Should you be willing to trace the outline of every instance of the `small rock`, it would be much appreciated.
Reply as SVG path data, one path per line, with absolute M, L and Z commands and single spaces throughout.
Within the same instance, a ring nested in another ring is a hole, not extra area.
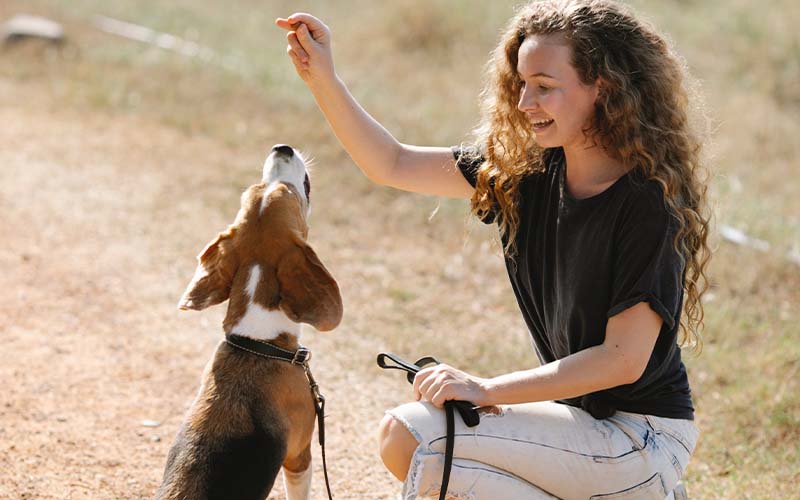
M 770 250 L 770 244 L 766 241 L 754 238 L 749 236 L 742 231 L 731 226 L 723 225 L 719 229 L 720 235 L 726 240 L 738 245 L 750 247 L 765 252 Z
M 159 442 L 161 441 L 161 437 L 159 436 L 153 436 L 151 439 L 151 441 L 155 442 Z
M 157 427 L 161 425 L 161 422 L 153 420 L 146 419 L 141 422 L 142 426 L 146 427 L 150 427 L 152 428 Z
M 61 25 L 51 20 L 42 17 L 25 14 L 19 14 L 14 16 L 0 27 L 0 37 L 6 44 L 18 41 L 27 38 L 38 38 L 47 40 L 54 43 L 59 43 L 63 42 L 65 37 L 63 29 Z

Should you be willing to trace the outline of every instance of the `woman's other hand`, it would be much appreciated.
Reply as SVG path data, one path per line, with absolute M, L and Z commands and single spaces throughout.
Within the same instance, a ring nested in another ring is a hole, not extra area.
M 492 404 L 489 400 L 488 380 L 473 376 L 445 364 L 440 364 L 435 366 L 421 370 L 416 374 L 412 390 L 416 400 L 425 399 L 441 409 L 447 400 L 459 400 L 471 402 L 477 406 L 487 406 Z
M 287 35 L 288 46 L 287 51 L 299 75 L 307 85 L 329 82 L 335 79 L 335 74 L 331 46 L 331 30 L 321 21 L 308 13 L 295 13 L 286 18 L 277 18 L 274 24 L 289 31 Z

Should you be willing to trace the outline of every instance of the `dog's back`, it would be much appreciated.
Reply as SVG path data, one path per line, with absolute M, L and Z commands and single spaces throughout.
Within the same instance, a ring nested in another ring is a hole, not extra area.
M 302 369 L 284 362 L 265 360 L 235 349 L 223 342 L 217 349 L 212 361 L 204 374 L 200 392 L 177 436 L 168 457 L 163 483 L 156 496 L 160 500 L 204 500 L 261 499 L 266 498 L 289 451 L 298 454 L 297 450 L 307 446 L 314 427 L 314 412 L 312 399 Z

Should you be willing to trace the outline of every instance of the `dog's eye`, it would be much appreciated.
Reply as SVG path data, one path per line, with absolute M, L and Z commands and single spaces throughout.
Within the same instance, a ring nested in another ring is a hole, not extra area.
M 308 174 L 305 174 L 304 185 L 306 197 L 306 201 L 310 202 L 310 190 L 311 192 L 310 180 Z

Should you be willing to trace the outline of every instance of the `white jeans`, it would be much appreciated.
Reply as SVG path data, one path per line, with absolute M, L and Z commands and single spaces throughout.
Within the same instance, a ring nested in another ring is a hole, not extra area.
M 700 432 L 692 421 L 621 412 L 608 419 L 597 420 L 581 409 L 553 402 L 500 406 L 497 414 L 482 412 L 480 425 L 468 429 L 456 413 L 454 456 L 448 494 L 459 499 L 489 500 L 516 499 L 658 499 L 670 498 L 688 463 Z M 410 500 L 423 496 L 437 496 L 440 489 L 445 445 L 445 412 L 428 403 L 413 402 L 386 411 L 406 426 L 420 444 L 416 450 L 403 489 L 403 499 Z

